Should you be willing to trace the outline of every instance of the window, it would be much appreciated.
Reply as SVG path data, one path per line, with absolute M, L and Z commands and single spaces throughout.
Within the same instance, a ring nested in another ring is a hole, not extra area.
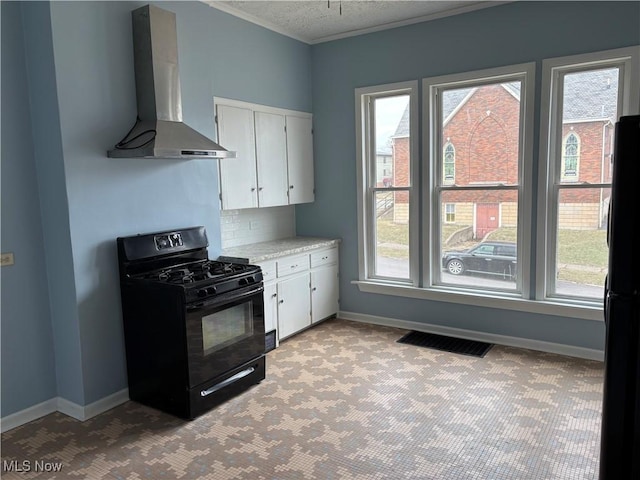
M 579 143 L 578 137 L 573 131 L 564 138 L 562 153 L 563 151 L 562 166 L 562 175 L 564 180 L 569 181 L 578 181 Z
M 447 138 L 447 143 L 445 144 L 443 156 L 443 161 L 444 183 L 452 184 L 455 183 L 455 148 Z
M 506 256 L 515 257 L 516 255 L 516 250 L 515 246 L 503 245 L 498 245 L 496 248 L 496 255 L 502 256 Z
M 449 203 L 445 204 L 445 222 L 448 223 L 455 223 L 455 218 L 456 204 L 454 203 Z
M 540 97 L 535 96 L 535 63 L 422 79 L 421 158 L 417 159 L 417 82 L 356 89 L 357 152 L 358 156 L 359 279 L 355 281 L 360 291 L 595 320 L 601 320 L 604 278 L 607 270 L 606 224 L 611 185 L 613 134 L 618 116 L 640 113 L 640 46 L 544 61 Z M 391 181 L 376 184 L 375 154 L 379 145 L 388 145 L 392 154 Z M 533 141 L 539 142 L 539 158 L 533 159 Z M 540 110 L 540 128 L 534 124 L 534 109 Z
M 417 164 L 416 154 L 417 102 L 417 81 L 356 90 L 356 105 L 358 148 L 360 182 L 358 191 L 359 211 L 359 237 L 361 246 L 359 260 L 360 279 L 380 279 L 400 283 L 417 284 L 416 279 L 417 232 L 418 228 L 414 181 Z M 380 152 L 389 152 L 389 163 L 379 161 Z
M 536 298 L 543 300 L 572 302 L 583 305 L 601 305 L 608 266 L 608 250 L 606 241 L 608 208 L 611 191 L 612 156 L 614 140 L 615 123 L 622 114 L 638 113 L 638 55 L 639 47 L 549 60 L 543 62 L 543 105 L 551 105 L 542 115 L 541 164 L 538 246 L 538 258 L 546 259 L 537 265 Z
M 532 107 L 530 98 L 533 79 L 533 64 L 423 80 L 423 96 L 430 121 L 425 136 L 433 140 L 427 160 L 433 174 L 424 211 L 429 213 L 423 222 L 430 226 L 429 261 L 425 262 L 425 278 L 430 279 L 430 286 L 468 291 L 488 290 L 495 295 L 511 295 L 522 292 L 522 277 L 529 270 L 526 265 L 520 266 L 515 258 L 504 262 L 494 260 L 495 242 L 508 242 L 515 249 L 527 253 L 524 232 L 531 232 L 529 209 L 524 207 L 526 182 L 530 177 L 525 174 L 525 157 L 531 153 L 530 136 L 525 127 L 531 128 Z M 448 215 L 455 210 L 455 223 Z M 451 181 L 455 160 L 455 182 Z M 452 146 L 451 138 L 456 138 L 456 149 Z

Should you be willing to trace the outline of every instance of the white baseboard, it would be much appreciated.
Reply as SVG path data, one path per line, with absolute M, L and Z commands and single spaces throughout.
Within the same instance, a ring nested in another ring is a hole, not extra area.
M 72 417 L 80 421 L 84 421 L 119 405 L 129 400 L 128 389 L 124 389 L 120 391 L 103 398 L 86 406 L 81 406 L 62 398 L 58 397 L 57 402 L 57 411 Z
M 84 420 L 94 417 L 109 410 L 129 401 L 128 387 L 88 405 L 84 407 Z
M 18 412 L 5 416 L 0 419 L 0 430 L 3 433 L 17 427 L 57 411 L 57 397 L 27 408 Z
M 2 432 L 5 432 L 22 425 L 57 411 L 78 420 L 83 421 L 98 415 L 111 409 L 129 400 L 128 389 L 124 389 L 88 405 L 82 406 L 60 397 L 56 397 L 34 406 L 4 417 L 0 421 L 0 428 Z
M 359 313 L 340 311 L 337 318 L 372 324 L 418 331 L 484 342 L 545 352 L 598 361 L 604 361 L 604 352 L 605 351 L 524 338 L 507 336 L 445 326 L 403 320 Z

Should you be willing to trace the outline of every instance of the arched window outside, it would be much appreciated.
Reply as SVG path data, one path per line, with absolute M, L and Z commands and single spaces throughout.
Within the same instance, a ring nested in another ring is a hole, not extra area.
M 580 150 L 580 141 L 577 135 L 572 131 L 565 139 L 563 144 L 562 173 L 562 178 L 568 180 L 578 180 L 578 166 Z
M 451 184 L 455 183 L 455 148 L 451 142 L 447 142 L 444 148 L 443 161 L 444 183 Z

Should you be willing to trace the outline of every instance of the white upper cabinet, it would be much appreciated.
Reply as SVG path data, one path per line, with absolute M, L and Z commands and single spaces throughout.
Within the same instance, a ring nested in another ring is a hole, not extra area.
M 237 158 L 219 159 L 220 184 L 226 186 L 234 186 L 230 188 L 221 188 L 221 199 L 223 208 L 228 209 L 258 208 L 258 200 L 254 119 L 254 115 L 251 109 L 225 105 L 217 105 L 218 142 L 227 149 L 237 152 Z
M 258 179 L 258 185 L 259 207 L 266 207 L 284 205 L 288 204 L 287 165 L 287 137 L 285 129 L 285 117 L 282 115 L 256 111 L 254 115 L 256 138 L 255 142 Z
M 221 204 L 223 210 L 278 206 L 314 201 L 312 117 L 309 113 L 299 112 L 226 99 L 216 98 L 215 103 L 219 143 L 226 148 L 237 152 L 237 158 L 219 160 Z
M 314 201 L 314 176 L 313 153 L 313 140 L 312 119 L 309 117 L 303 117 L 286 115 L 288 173 L 289 187 L 289 204 L 308 203 Z

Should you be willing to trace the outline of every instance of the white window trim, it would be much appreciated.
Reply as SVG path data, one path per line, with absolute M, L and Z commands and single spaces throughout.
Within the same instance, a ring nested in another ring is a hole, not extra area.
M 577 318 L 589 320 L 604 321 L 602 306 L 592 306 L 578 305 L 567 302 L 530 300 L 516 297 L 510 298 L 505 296 L 499 297 L 481 291 L 475 292 L 468 290 L 464 292 L 453 292 L 439 289 L 434 287 L 430 288 L 417 288 L 406 285 L 394 285 L 387 282 L 365 281 L 352 281 L 352 284 L 356 284 L 361 292 L 451 303 L 523 312 L 538 314 Z
M 555 272 L 554 260 L 556 253 L 548 243 L 549 234 L 557 229 L 556 198 L 551 198 L 551 192 L 558 165 L 553 159 L 558 159 L 557 148 L 563 149 L 562 135 L 558 139 L 556 118 L 557 106 L 562 100 L 558 94 L 558 79 L 560 73 L 599 68 L 621 66 L 621 75 L 619 81 L 619 93 L 622 97 L 620 115 L 640 114 L 640 89 L 625 87 L 625 85 L 640 85 L 640 45 L 624 48 L 543 60 L 542 76 L 541 119 L 539 154 L 537 241 L 536 257 L 546 259 L 536 264 L 536 276 L 535 297 L 538 301 L 553 302 L 572 302 L 570 298 L 548 295 L 549 286 L 553 284 Z M 598 300 L 592 302 L 578 299 L 574 301 L 587 309 L 595 307 L 602 309 L 602 301 Z
M 371 127 L 367 113 L 367 101 L 373 97 L 405 94 L 409 95 L 410 109 L 410 138 L 409 142 L 411 182 L 409 188 L 409 223 L 410 227 L 409 248 L 409 261 L 410 277 L 407 282 L 402 279 L 392 280 L 374 280 L 382 284 L 394 284 L 418 287 L 418 254 L 419 248 L 418 187 L 417 183 L 419 162 L 418 149 L 418 81 L 408 81 L 375 86 L 356 88 L 355 94 L 357 188 L 358 234 L 358 251 L 359 277 L 360 281 L 373 280 L 370 270 L 370 252 L 374 251 L 373 240 L 368 233 L 370 228 L 370 217 L 367 197 L 369 177 L 375 174 L 367 169 L 367 161 L 373 153 L 375 162 L 375 152 L 372 152 L 372 143 L 369 138 L 369 134 Z

